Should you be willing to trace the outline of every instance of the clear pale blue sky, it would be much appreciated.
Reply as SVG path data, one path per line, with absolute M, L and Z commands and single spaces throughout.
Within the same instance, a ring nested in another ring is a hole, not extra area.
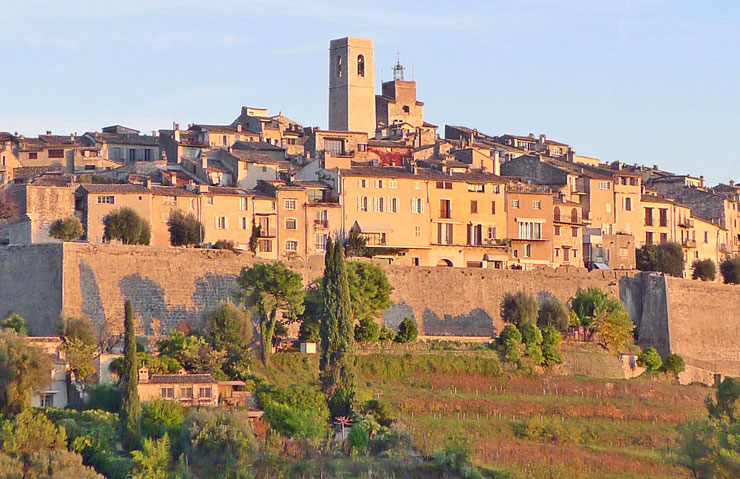
M 35 135 L 48 130 L 62 134 L 95 130 L 116 122 L 145 131 L 170 127 L 172 122 L 226 123 L 235 119 L 241 105 L 270 107 L 303 124 L 327 126 L 328 40 L 349 35 L 375 39 L 376 82 L 382 66 L 387 80 L 398 50 L 410 71 L 412 59 L 420 100 L 425 102 L 425 119 L 436 124 L 463 124 L 491 134 L 531 132 L 569 143 L 581 154 L 630 163 L 655 164 L 678 173 L 704 174 L 712 183 L 740 177 L 738 138 L 740 106 L 740 1 L 589 0 L 361 2 L 304 0 L 224 1 L 36 1 L 4 2 L 0 35 L 0 56 L 4 65 L 0 90 L 0 130 Z

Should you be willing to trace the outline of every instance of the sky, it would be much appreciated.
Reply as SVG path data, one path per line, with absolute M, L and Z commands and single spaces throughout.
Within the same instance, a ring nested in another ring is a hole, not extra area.
M 49 130 L 56 134 L 92 131 L 117 123 L 147 132 L 195 123 L 231 123 L 242 106 L 268 107 L 272 113 L 280 112 L 306 126 L 327 126 L 329 40 L 349 36 L 374 39 L 376 84 L 389 79 L 397 54 L 417 84 L 418 98 L 425 103 L 425 120 L 438 125 L 466 125 L 491 135 L 533 133 L 570 144 L 578 154 L 614 161 L 652 165 L 680 174 L 704 175 L 710 184 L 740 178 L 740 93 L 740 1 L 624 0 L 438 1 L 370 2 L 301 0 L 167 1 L 33 0 L 3 5 L 0 53 L 4 66 L 0 88 L 0 130 L 34 136 Z

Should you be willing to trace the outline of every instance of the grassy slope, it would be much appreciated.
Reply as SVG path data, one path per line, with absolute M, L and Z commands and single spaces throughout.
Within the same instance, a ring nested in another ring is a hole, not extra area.
M 660 381 L 597 379 L 574 376 L 528 376 L 510 372 L 499 373 L 495 354 L 485 351 L 428 351 L 372 353 L 358 357 L 358 390 L 363 398 L 379 398 L 391 404 L 396 414 L 410 429 L 422 453 L 433 453 L 453 432 L 462 430 L 474 439 L 476 463 L 506 470 L 521 478 L 665 478 L 688 477 L 683 470 L 670 465 L 664 454 L 670 448 L 675 424 L 702 413 L 707 389 L 699 386 L 679 386 Z M 290 354 L 274 356 L 274 369 L 267 374 L 273 382 L 315 381 L 317 358 Z M 594 354 L 593 361 L 611 364 L 608 359 Z

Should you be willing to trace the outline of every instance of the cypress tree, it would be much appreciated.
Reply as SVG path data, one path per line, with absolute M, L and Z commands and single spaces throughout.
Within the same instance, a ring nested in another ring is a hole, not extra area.
M 124 323 L 124 361 L 121 379 L 122 404 L 121 409 L 122 434 L 123 442 L 130 450 L 138 446 L 139 440 L 141 410 L 138 393 L 138 371 L 139 367 L 136 349 L 136 341 L 134 328 L 133 307 L 131 300 L 126 300 L 124 310 L 125 314 Z
M 353 356 L 354 336 L 348 277 L 341 245 L 330 240 L 327 244 L 323 282 L 324 294 L 324 313 L 320 322 L 321 352 L 320 364 L 322 385 L 327 396 L 329 407 L 333 417 L 350 415 L 355 392 L 354 387 L 354 360 Z

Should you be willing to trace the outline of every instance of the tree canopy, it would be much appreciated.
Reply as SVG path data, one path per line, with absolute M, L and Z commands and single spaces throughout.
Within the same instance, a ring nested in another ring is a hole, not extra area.
M 104 227 L 104 238 L 107 240 L 118 240 L 125 244 L 139 244 L 148 245 L 150 241 L 151 230 L 149 222 L 140 216 L 133 208 L 123 207 L 118 209 L 114 210 L 103 218 Z
M 7 417 L 17 414 L 29 407 L 32 392 L 42 390 L 48 385 L 50 378 L 51 365 L 48 356 L 40 349 L 29 344 L 27 338 L 10 329 L 4 328 L 0 330 L 0 415 Z
M 523 291 L 518 291 L 514 293 L 506 293 L 503 298 L 500 307 L 502 320 L 507 323 L 511 323 L 518 327 L 526 323 L 536 323 L 538 315 L 538 306 L 536 298 L 534 296 Z
M 191 246 L 201 244 L 205 235 L 205 230 L 203 224 L 197 219 L 193 213 L 184 214 L 180 209 L 176 209 L 171 212 L 167 223 L 170 236 L 170 244 L 173 246 Z
M 49 231 L 49 235 L 54 238 L 67 242 L 79 239 L 84 234 L 83 226 L 80 220 L 77 216 L 72 215 L 66 218 L 54 220 L 50 226 Z

